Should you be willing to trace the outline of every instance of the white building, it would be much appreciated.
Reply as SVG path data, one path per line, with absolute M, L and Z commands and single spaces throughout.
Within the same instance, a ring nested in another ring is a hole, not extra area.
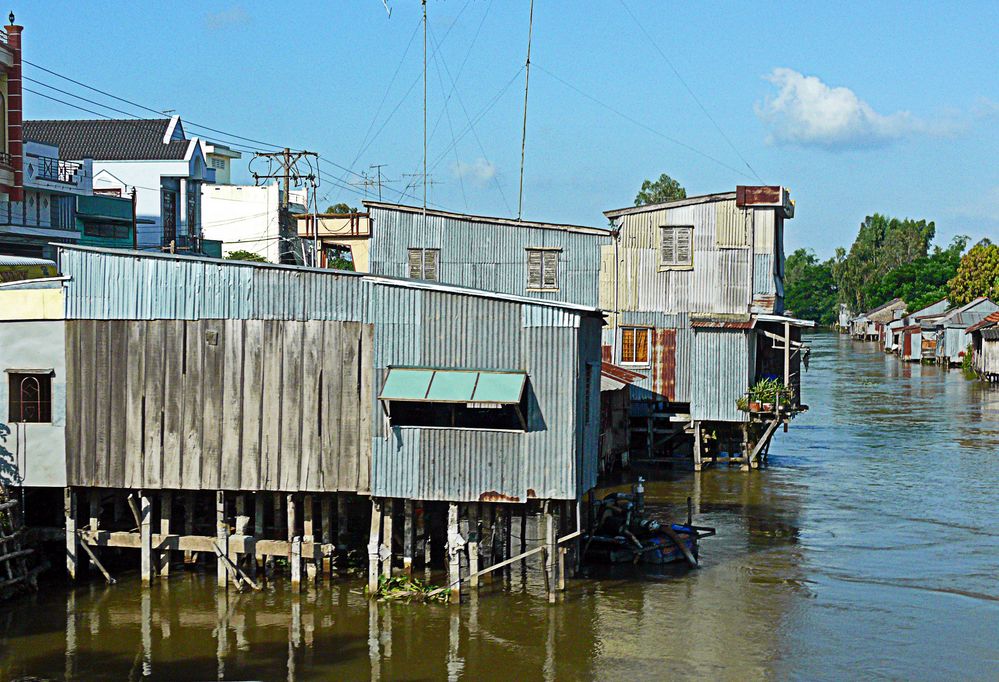
M 137 197 L 137 213 L 140 223 L 137 240 L 139 249 L 159 250 L 173 245 L 179 250 L 201 252 L 201 185 L 206 182 L 215 182 L 215 171 L 207 166 L 202 145 L 197 137 L 187 139 L 178 115 L 168 119 L 134 120 L 40 120 L 24 122 L 25 138 L 57 146 L 63 159 L 93 159 L 93 187 L 95 192 L 125 196 L 135 187 Z
M 259 254 L 272 263 L 302 263 L 302 246 L 297 236 L 295 222 L 289 219 L 284 230 L 281 224 L 281 207 L 282 193 L 278 181 L 264 186 L 207 184 L 202 187 L 202 223 L 205 238 L 222 241 L 223 256 L 233 251 L 244 250 Z M 291 214 L 305 212 L 308 202 L 306 190 L 292 190 L 289 194 L 289 206 Z
M 215 183 L 225 185 L 231 184 L 231 162 L 242 157 L 241 153 L 231 149 L 228 146 L 203 140 L 203 149 L 208 166 L 215 171 Z

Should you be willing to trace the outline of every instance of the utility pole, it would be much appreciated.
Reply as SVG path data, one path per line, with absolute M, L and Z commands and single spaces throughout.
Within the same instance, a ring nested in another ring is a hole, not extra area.
M 290 215 L 289 208 L 291 183 L 298 184 L 304 180 L 312 183 L 314 187 L 318 185 L 317 174 L 319 154 L 303 150 L 293 151 L 289 147 L 279 152 L 256 152 L 253 158 L 261 158 L 269 160 L 268 174 L 252 173 L 257 186 L 261 180 L 274 179 L 281 180 L 283 192 L 279 215 L 279 229 L 281 241 L 280 254 L 280 262 L 288 262 L 288 255 L 293 251 L 287 247 L 287 241 L 290 237 Z M 299 168 L 300 162 L 308 166 L 308 171 Z M 272 172 L 275 160 L 278 165 L 277 172 Z M 311 160 L 315 158 L 315 166 Z
M 132 242 L 133 250 L 138 251 L 137 228 L 137 201 L 136 188 L 134 185 L 131 190 L 132 229 Z

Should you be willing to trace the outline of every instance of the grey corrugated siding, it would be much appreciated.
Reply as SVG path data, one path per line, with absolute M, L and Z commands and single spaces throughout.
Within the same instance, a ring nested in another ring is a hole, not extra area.
M 691 419 L 702 421 L 723 421 L 742 422 L 747 421 L 747 414 L 736 409 L 736 401 L 748 390 L 750 369 L 755 364 L 753 335 L 741 330 L 696 329 L 693 336 Z
M 773 296 L 777 294 L 777 290 L 775 278 L 773 271 L 773 259 L 771 254 L 758 254 L 754 255 L 753 282 L 753 292 L 754 296 Z
M 503 225 L 431 215 L 424 218 L 421 214 L 371 208 L 372 235 L 370 267 L 373 274 L 408 278 L 408 248 L 440 248 L 439 278 L 441 282 L 492 291 L 593 306 L 597 306 L 600 263 L 600 246 L 611 242 L 611 237 L 550 229 Z M 531 247 L 556 247 L 561 249 L 559 260 L 559 290 L 550 292 L 527 291 L 527 260 L 525 249 Z
M 647 325 L 660 329 L 675 329 L 676 335 L 675 402 L 682 403 L 690 403 L 691 375 L 691 363 L 693 343 L 693 331 L 689 323 L 689 316 L 685 314 L 670 314 L 650 312 L 623 311 L 620 316 L 619 326 L 640 325 Z M 635 401 L 648 401 L 657 402 L 664 401 L 665 397 L 652 392 L 653 381 L 651 375 L 651 368 L 634 367 L 634 371 L 646 376 L 631 386 L 631 398 Z M 602 344 L 613 346 L 618 354 L 611 360 L 616 363 L 620 362 L 619 347 L 615 342 L 615 328 L 608 326 L 603 329 Z

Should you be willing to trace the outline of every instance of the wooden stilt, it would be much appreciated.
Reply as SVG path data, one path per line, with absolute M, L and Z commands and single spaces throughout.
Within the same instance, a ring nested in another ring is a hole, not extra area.
M 77 579 L 78 559 L 79 555 L 78 540 L 76 521 L 76 495 L 74 490 L 67 486 L 64 490 L 64 506 L 66 537 L 66 565 L 68 574 L 71 580 Z
M 192 490 L 185 493 L 184 510 L 184 533 L 189 536 L 194 535 L 194 519 L 196 511 L 196 503 L 195 494 Z M 184 560 L 185 564 L 190 564 L 194 563 L 195 557 L 192 551 L 188 550 L 184 552 Z
M 556 582 L 558 591 L 565 591 L 566 587 L 565 576 L 567 547 L 563 546 L 556 547 L 557 562 L 556 567 Z M 567 505 L 563 503 L 560 510 L 555 524 L 556 532 L 556 538 L 564 534 L 566 527 L 566 522 L 569 517 L 567 513 Z
M 225 493 L 219 489 L 216 493 L 215 515 L 216 513 L 216 543 L 218 551 L 216 559 L 217 567 L 217 586 L 224 589 L 227 585 L 227 580 L 228 572 L 223 557 L 228 555 L 228 526 L 225 516 Z
M 273 505 L 273 520 L 272 522 L 274 537 L 278 538 L 285 537 L 285 533 L 281 531 L 284 525 L 283 506 L 283 497 L 281 493 L 275 492 L 272 499 Z M 273 555 L 268 555 L 265 565 L 265 576 L 270 579 L 274 574 L 276 557 Z
M 459 528 L 459 508 L 457 503 L 450 503 L 448 508 L 447 527 L 448 582 L 450 589 L 450 602 L 455 603 L 460 603 L 460 554 L 461 548 Z
M 467 506 L 468 528 L 468 535 L 467 546 L 470 578 L 469 582 L 472 589 L 478 589 L 479 583 L 479 579 L 478 575 L 480 559 L 480 542 L 479 513 L 478 504 L 472 503 Z
M 414 551 L 423 561 L 424 568 L 428 567 L 429 563 L 427 555 L 426 516 L 426 507 L 424 503 L 414 504 L 414 532 L 416 537 Z
M 429 574 L 432 568 L 432 544 L 433 518 L 431 508 L 428 503 L 424 502 L 418 518 L 418 522 L 422 527 L 423 555 L 424 567 L 425 573 Z
M 314 500 L 312 494 L 305 494 L 303 504 L 303 542 L 310 543 L 315 543 L 314 522 Z M 305 566 L 308 582 L 314 584 L 317 577 L 317 568 L 314 554 L 305 558 Z
M 388 577 L 392 576 L 393 545 L 393 521 L 396 500 L 393 498 L 385 500 L 382 518 L 383 525 L 381 541 L 380 554 L 382 560 L 381 567 L 381 574 Z
M 290 561 L 292 589 L 297 592 L 301 589 L 302 561 L 302 538 L 296 535 L 291 541 L 291 554 Z
M 324 494 L 321 499 L 321 523 L 322 543 L 324 547 L 328 547 L 332 546 L 334 540 L 333 527 L 333 500 L 329 494 Z M 322 574 L 329 577 L 332 573 L 332 553 L 324 551 L 322 562 Z
M 404 522 L 403 551 L 403 573 L 408 577 L 412 576 L 415 539 L 414 510 L 414 501 L 407 499 L 404 503 Z
M 741 424 L 741 432 L 742 436 L 740 444 L 741 453 L 744 461 L 740 468 L 743 471 L 748 471 L 751 467 L 751 449 L 749 441 L 748 424 Z
M 254 494 L 254 537 L 255 541 L 265 537 L 265 494 L 259 491 Z M 262 568 L 260 560 L 259 562 L 255 554 L 251 558 L 251 567 L 254 577 Z
M 554 516 L 551 501 L 544 501 L 543 517 L 545 532 L 545 541 L 546 550 L 544 554 L 545 561 L 544 566 L 545 580 L 549 603 L 555 603 L 556 599 L 556 586 L 555 582 L 556 578 L 556 555 L 555 532 Z
M 349 540 L 348 513 L 348 502 L 346 493 L 337 493 L 337 541 L 338 551 L 345 556 L 347 547 Z
M 99 490 L 91 488 L 88 495 L 89 507 L 89 523 L 88 527 L 91 532 L 97 532 L 100 527 L 100 512 L 101 510 Z M 91 557 L 90 566 L 101 569 L 100 563 L 94 552 L 87 552 Z M 86 543 L 81 543 L 84 547 Z
M 377 498 L 372 498 L 372 507 L 368 547 L 368 585 L 369 595 L 373 596 L 378 588 L 378 584 L 380 564 L 379 550 L 380 548 L 380 535 L 382 523 L 381 514 L 382 516 L 381 504 Z
M 162 491 L 160 497 L 160 504 L 161 502 L 159 531 L 162 536 L 169 536 L 171 531 L 172 505 L 173 500 L 171 491 Z M 159 572 L 161 577 L 169 577 L 171 553 L 168 549 L 160 550 L 159 561 Z
M 701 471 L 703 466 L 702 453 L 701 423 L 698 421 L 694 421 L 694 444 L 693 449 L 694 471 Z
M 289 493 L 285 496 L 286 510 L 286 538 L 289 543 L 293 543 L 295 537 L 296 523 L 296 501 L 293 494 Z M 289 548 L 289 563 L 293 588 L 297 589 L 300 584 L 301 574 L 296 572 L 296 566 L 293 560 L 293 553 Z M 302 568 L 299 561 L 298 569 Z
M 152 536 L 152 501 L 146 491 L 140 491 L 139 509 L 140 513 L 140 529 L 141 579 L 144 584 L 152 583 L 153 575 Z
M 482 503 L 480 515 L 482 522 L 481 526 L 482 530 L 482 538 L 480 541 L 480 548 L 482 567 L 487 567 L 494 563 L 495 555 L 496 524 L 495 511 L 495 505 L 491 503 Z M 486 578 L 488 582 L 492 581 L 493 574 L 489 573 Z

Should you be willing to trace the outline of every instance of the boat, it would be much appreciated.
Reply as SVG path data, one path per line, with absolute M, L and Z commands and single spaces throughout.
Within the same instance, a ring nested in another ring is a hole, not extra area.
M 583 561 L 604 563 L 665 564 L 685 562 L 692 567 L 697 567 L 699 559 L 699 540 L 716 534 L 715 528 L 692 525 L 692 504 L 688 497 L 688 514 L 686 523 L 667 523 L 646 517 L 644 501 L 644 479 L 640 478 L 632 493 L 610 493 L 597 503 L 593 511 L 592 530 L 583 535 Z

